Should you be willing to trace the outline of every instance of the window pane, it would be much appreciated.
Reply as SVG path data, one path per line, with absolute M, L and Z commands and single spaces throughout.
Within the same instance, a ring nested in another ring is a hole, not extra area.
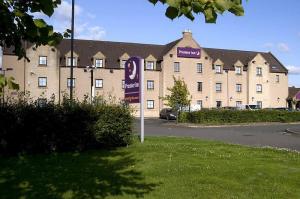
M 202 63 L 197 63 L 197 73 L 202 73 L 203 71 Z
M 125 65 L 127 60 L 121 60 L 121 66 L 119 67 L 124 68 L 125 68 Z
M 152 61 L 148 61 L 146 64 L 146 69 L 149 70 L 154 70 L 154 62 Z
M 95 82 L 95 87 L 98 88 L 103 88 L 103 80 L 101 79 L 96 79 Z
M 68 78 L 67 81 L 67 87 L 69 87 L 70 89 L 71 85 L 71 78 Z M 73 83 L 73 89 L 75 86 L 75 78 L 73 78 L 72 85 Z
M 219 92 L 222 90 L 222 84 L 220 83 L 216 83 L 216 91 Z
M 179 62 L 175 62 L 174 65 L 174 72 L 180 72 L 180 63 Z
M 125 80 L 122 80 L 122 89 L 125 89 Z
M 77 64 L 77 58 L 75 57 L 73 57 L 73 66 L 76 66 Z M 67 66 L 71 66 L 71 57 L 68 57 L 67 62 Z
M 147 109 L 154 109 L 154 100 L 147 100 Z
M 45 56 L 40 56 L 39 59 L 39 65 L 47 65 L 47 57 Z
M 217 73 L 221 73 L 221 66 L 220 65 L 216 65 L 215 68 L 215 72 Z
M 102 68 L 103 66 L 103 59 L 96 59 L 95 62 L 95 67 L 98 68 Z
M 154 88 L 154 81 L 152 80 L 147 80 L 147 89 L 149 90 L 153 90 Z
M 46 87 L 47 85 L 47 78 L 45 77 L 39 77 L 38 80 L 38 86 L 41 87 Z
M 197 82 L 197 88 L 198 86 L 197 90 L 199 91 L 202 91 L 202 82 Z

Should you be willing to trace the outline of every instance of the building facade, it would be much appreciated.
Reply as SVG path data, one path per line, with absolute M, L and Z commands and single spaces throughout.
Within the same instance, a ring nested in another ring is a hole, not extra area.
M 165 107 L 161 97 L 169 94 L 167 88 L 172 87 L 174 83 L 173 77 L 184 79 L 186 83 L 191 96 L 191 105 L 197 105 L 204 108 L 233 107 L 248 104 L 256 104 L 263 108 L 287 107 L 286 100 L 288 96 L 288 71 L 272 53 L 205 48 L 201 47 L 194 39 L 190 31 L 184 31 L 182 38 L 165 45 L 157 45 L 102 41 L 80 40 L 74 40 L 74 55 L 74 97 L 81 101 L 87 96 L 91 96 L 91 73 L 85 70 L 87 66 L 95 66 L 93 81 L 95 88 L 95 96 L 100 95 L 108 100 L 115 99 L 116 101 L 124 99 L 124 66 L 127 59 L 131 56 L 139 56 L 145 60 L 144 86 L 145 94 L 145 116 L 152 117 L 157 117 L 161 109 Z M 70 81 L 70 67 L 71 63 L 70 48 L 70 40 L 63 40 L 59 46 L 55 47 L 43 46 L 36 48 L 32 45 L 26 44 L 27 54 L 30 61 L 18 60 L 10 49 L 3 49 L 3 68 L 12 68 L 5 75 L 15 77 L 16 81 L 20 86 L 20 91 L 30 92 L 31 97 L 35 99 L 49 98 L 54 95 L 56 101 L 60 102 L 65 92 L 69 94 Z M 192 49 L 198 52 L 196 56 L 181 55 L 180 49 Z M 13 97 L 17 93 L 13 91 L 5 91 L 6 95 Z

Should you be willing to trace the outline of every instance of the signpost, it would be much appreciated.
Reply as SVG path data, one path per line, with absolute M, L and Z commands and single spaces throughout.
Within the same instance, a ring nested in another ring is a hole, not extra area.
M 125 66 L 125 101 L 128 103 L 140 103 L 140 115 L 141 137 L 141 141 L 143 144 L 144 140 L 144 60 L 138 57 L 131 57 L 126 61 Z

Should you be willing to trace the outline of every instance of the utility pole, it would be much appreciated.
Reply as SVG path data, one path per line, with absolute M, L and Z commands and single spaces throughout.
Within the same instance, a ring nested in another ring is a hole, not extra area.
M 72 9 L 71 26 L 71 57 L 70 74 L 70 80 L 71 78 L 70 87 L 70 101 L 73 101 L 73 75 L 74 59 L 74 53 L 73 55 L 74 47 L 74 10 L 75 0 L 72 0 Z

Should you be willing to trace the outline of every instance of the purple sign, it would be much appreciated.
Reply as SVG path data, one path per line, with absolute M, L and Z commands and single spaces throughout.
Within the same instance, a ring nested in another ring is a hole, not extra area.
M 177 57 L 188 58 L 195 58 L 200 59 L 201 57 L 201 49 L 197 48 L 182 47 L 178 47 L 177 50 Z
M 141 59 L 137 57 L 132 57 L 128 59 L 125 64 L 125 101 L 129 103 L 139 103 L 140 101 L 140 95 L 139 97 L 140 91 L 140 75 Z
M 297 99 L 295 100 L 300 100 L 300 92 L 297 93 L 295 98 Z

